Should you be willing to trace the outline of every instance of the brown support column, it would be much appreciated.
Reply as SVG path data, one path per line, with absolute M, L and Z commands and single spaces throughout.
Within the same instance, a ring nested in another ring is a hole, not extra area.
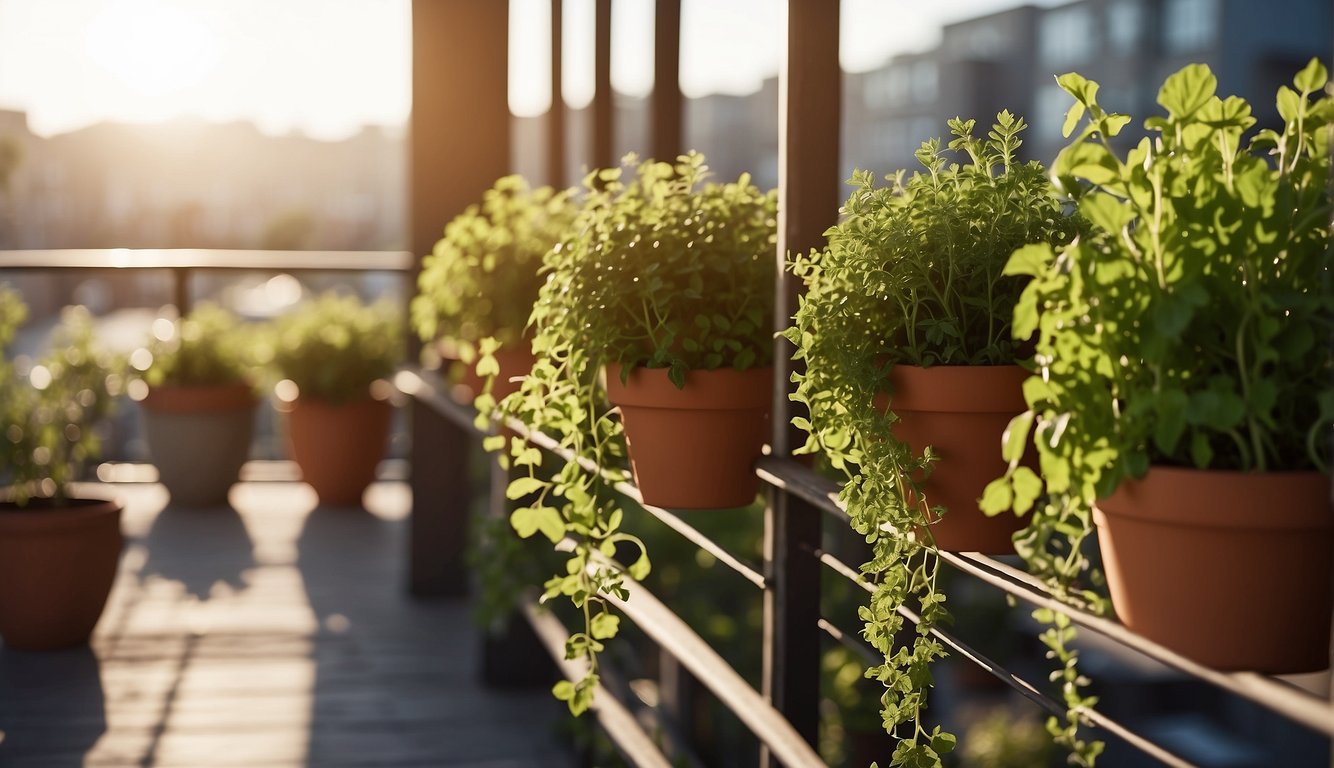
M 823 232 L 836 221 L 839 204 L 838 169 L 841 108 L 841 73 L 839 65 L 839 0 L 787 0 L 786 48 L 780 72 L 779 207 L 775 328 L 788 327 L 801 284 L 783 269 L 787 254 L 823 245 Z M 821 513 L 809 504 L 776 489 L 770 489 L 765 521 L 765 557 L 768 585 L 764 597 L 764 691 L 776 707 L 813 746 L 817 741 L 818 725 L 820 637 L 819 628 L 820 567 L 814 556 L 821 539 Z M 788 400 L 792 348 L 784 339 L 776 340 L 772 446 L 775 456 L 787 456 L 803 442 L 791 424 L 795 405 Z M 762 764 L 777 765 L 771 755 L 762 754 Z
M 491 0 L 414 0 L 412 8 L 413 40 L 413 106 L 409 131 L 411 246 L 418 256 L 429 253 L 447 223 L 510 169 L 508 92 L 508 3 Z M 416 402 L 411 406 L 413 506 L 410 551 L 410 589 L 416 595 L 457 595 L 467 591 L 466 569 L 463 561 L 472 491 L 467 463 L 475 440 Z
M 591 154 L 592 166 L 598 168 L 609 167 L 615 164 L 614 149 L 614 96 L 612 90 L 610 74 L 611 50 L 611 21 L 612 5 L 611 0 L 596 0 L 595 25 L 595 92 L 592 104 L 593 115 L 592 142 Z
M 650 148 L 654 158 L 669 161 L 683 152 L 682 93 L 679 85 L 681 0 L 656 0 L 654 38 L 654 84 L 651 99 L 651 125 Z
M 563 70 L 563 0 L 551 0 L 551 107 L 547 117 L 547 165 L 548 183 L 558 189 L 566 186 L 566 116 L 567 112 L 562 90 Z

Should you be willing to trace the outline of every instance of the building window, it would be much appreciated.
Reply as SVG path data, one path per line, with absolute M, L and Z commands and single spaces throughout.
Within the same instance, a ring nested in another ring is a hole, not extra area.
M 1134 53 L 1140 41 L 1143 19 L 1142 6 L 1138 0 L 1120 0 L 1109 5 L 1107 9 L 1107 32 L 1110 45 L 1117 54 L 1126 55 Z
M 1213 46 L 1217 33 L 1218 8 L 1216 0 L 1168 0 L 1164 8 L 1164 21 L 1163 28 L 1164 42 L 1167 52 L 1174 54 L 1190 53 Z
M 1039 55 L 1043 66 L 1056 68 L 1080 65 L 1097 55 L 1097 41 L 1091 12 L 1086 6 L 1076 6 L 1049 11 L 1041 18 L 1039 30 Z
M 911 93 L 913 103 L 918 104 L 934 102 L 938 94 L 938 69 L 934 61 L 926 60 L 921 60 L 913 63 L 911 81 Z
M 1041 143 L 1054 143 L 1062 141 L 1061 130 L 1066 113 L 1074 102 L 1073 98 L 1056 83 L 1052 82 L 1043 86 L 1035 93 L 1035 114 L 1031 117 L 1035 132 Z M 1051 162 L 1055 158 L 1041 158 L 1046 162 Z

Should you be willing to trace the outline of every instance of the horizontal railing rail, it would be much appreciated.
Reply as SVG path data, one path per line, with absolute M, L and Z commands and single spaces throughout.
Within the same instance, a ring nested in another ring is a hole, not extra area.
M 940 552 L 941 559 L 956 568 L 1035 607 L 1051 609 L 1069 617 L 1073 623 L 1102 635 L 1124 647 L 1207 683 L 1270 709 L 1310 729 L 1334 737 L 1334 702 L 1277 678 L 1249 672 L 1221 672 L 1202 665 L 1133 632 L 1118 622 L 1069 605 L 1057 599 L 1041 581 L 1022 571 L 996 559 L 977 553 Z M 847 523 L 847 513 L 838 498 L 839 486 L 796 461 L 766 456 L 757 463 L 757 471 L 762 479 L 799 496 L 839 520 Z
M 296 273 L 392 272 L 406 275 L 415 265 L 415 255 L 406 251 L 293 251 L 225 249 L 114 249 L 56 249 L 0 250 L 0 273 L 6 270 L 25 271 L 169 271 L 173 276 L 173 303 L 182 314 L 189 311 L 193 303 L 192 278 L 196 273 L 214 271 L 250 271 Z

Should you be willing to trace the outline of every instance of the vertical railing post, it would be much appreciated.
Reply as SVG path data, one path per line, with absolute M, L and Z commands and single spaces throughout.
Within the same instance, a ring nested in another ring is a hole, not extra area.
M 476 200 L 501 176 L 510 171 L 510 115 L 508 105 L 508 3 L 471 0 L 414 0 L 412 8 L 413 60 L 413 106 L 409 125 L 411 247 L 416 255 L 429 254 L 447 222 Z M 464 560 L 473 495 L 469 467 L 473 438 L 414 399 L 411 417 L 412 508 L 409 582 L 412 593 L 420 595 L 461 595 L 469 588 Z
M 656 0 L 654 23 L 654 82 L 651 98 L 651 129 L 650 144 L 652 156 L 658 160 L 671 161 L 683 151 L 683 123 L 682 94 L 679 81 L 681 0 Z
M 192 308 L 192 277 L 193 271 L 187 267 L 178 267 L 172 270 L 173 278 L 173 301 L 179 317 L 183 317 L 189 314 Z
M 610 167 L 615 163 L 614 150 L 614 96 L 611 83 L 611 28 L 612 6 L 611 0 L 595 0 L 595 90 L 592 105 L 592 166 L 596 168 Z
M 801 287 L 784 269 L 788 254 L 822 246 L 823 232 L 836 221 L 838 206 L 838 178 L 841 95 L 841 71 L 839 65 L 839 0 L 788 0 L 786 14 L 786 46 L 780 71 L 779 206 L 775 324 L 780 329 L 789 325 Z M 773 487 L 770 491 L 765 521 L 765 555 L 766 573 L 763 682 L 765 695 L 809 742 L 815 745 L 818 735 L 820 636 L 820 566 L 813 553 L 820 547 L 821 515 L 814 507 Z M 791 347 L 781 339 L 776 342 L 772 445 L 774 456 L 788 456 L 803 440 L 791 424 L 795 406 L 790 400 Z M 778 764 L 766 750 L 761 758 L 764 765 Z
M 551 103 L 547 123 L 547 165 L 548 183 L 559 190 L 567 185 L 566 157 L 566 106 L 563 93 L 563 0 L 550 0 L 551 8 Z

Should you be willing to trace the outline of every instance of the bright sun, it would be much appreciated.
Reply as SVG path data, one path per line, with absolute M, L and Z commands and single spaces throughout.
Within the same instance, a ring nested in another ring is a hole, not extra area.
M 165 99 L 199 84 L 217 68 L 220 56 L 220 40 L 200 17 L 191 13 L 188 7 L 161 0 L 115 0 L 106 5 L 87 27 L 85 37 L 88 53 L 95 62 L 124 86 L 129 93 L 141 100 L 140 108 L 151 113 L 163 109 Z

